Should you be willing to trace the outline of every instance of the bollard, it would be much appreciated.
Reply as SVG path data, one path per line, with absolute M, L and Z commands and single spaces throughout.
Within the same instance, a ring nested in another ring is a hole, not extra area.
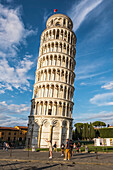
M 97 148 L 96 149 L 96 159 L 98 159 Z
M 10 146 L 10 157 L 12 157 L 12 148 Z
M 29 144 L 28 146 L 28 158 L 29 156 Z
M 29 156 L 29 152 L 30 142 L 30 138 L 28 138 L 28 158 Z
M 35 152 L 35 146 L 32 146 L 32 152 Z

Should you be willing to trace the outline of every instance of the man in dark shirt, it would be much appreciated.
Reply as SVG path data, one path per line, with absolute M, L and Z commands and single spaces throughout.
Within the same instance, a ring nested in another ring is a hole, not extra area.
M 57 146 L 56 141 L 54 145 L 53 144 L 54 151 L 58 152 L 57 151 Z
M 63 160 L 67 160 L 67 153 L 68 155 L 68 160 L 70 160 L 70 142 L 68 138 L 66 141 L 66 145 L 65 149 L 66 147 L 65 155 L 65 159 Z

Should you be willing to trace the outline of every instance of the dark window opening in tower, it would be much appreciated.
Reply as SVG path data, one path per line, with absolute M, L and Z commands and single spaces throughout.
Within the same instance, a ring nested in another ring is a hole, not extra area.
M 52 109 L 48 109 L 48 115 L 51 115 L 52 111 Z
M 55 26 L 56 25 L 57 26 L 61 26 L 60 23 L 61 22 L 56 22 Z
M 64 18 L 63 25 L 64 25 L 64 27 L 66 22 Z

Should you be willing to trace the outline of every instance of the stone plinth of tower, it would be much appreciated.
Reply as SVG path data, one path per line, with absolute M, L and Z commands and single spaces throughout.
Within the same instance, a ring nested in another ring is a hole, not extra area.
M 37 62 L 37 69 L 35 73 L 35 83 L 33 87 L 33 98 L 31 101 L 31 110 L 29 118 L 28 129 L 27 142 L 29 141 L 30 145 L 37 147 L 46 148 L 48 143 L 45 140 L 47 139 L 52 141 L 52 146 L 56 141 L 59 148 L 63 142 L 65 144 L 67 138 L 72 138 L 72 115 L 73 107 L 74 81 L 75 75 L 74 71 L 76 62 L 75 61 L 75 57 L 76 49 L 75 51 L 76 40 L 76 36 L 72 30 L 73 24 L 71 20 L 68 16 L 61 14 L 52 15 L 47 21 L 46 27 L 41 36 L 41 43 L 39 51 L 39 56 Z

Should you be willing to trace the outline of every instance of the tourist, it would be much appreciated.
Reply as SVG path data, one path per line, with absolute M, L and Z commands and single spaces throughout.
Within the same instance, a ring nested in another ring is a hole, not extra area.
M 75 152 L 76 154 L 76 144 L 74 142 L 73 149 L 73 154 Z
M 66 141 L 66 145 L 65 149 L 66 147 L 65 155 L 65 159 L 63 160 L 67 160 L 67 153 L 68 155 L 68 160 L 70 160 L 70 142 L 68 138 Z
M 57 146 L 56 141 L 54 145 L 53 144 L 54 151 L 58 152 L 57 151 Z
M 71 139 L 70 141 L 70 148 L 71 158 L 73 155 L 73 143 Z
M 6 148 L 6 142 L 4 142 L 3 145 L 3 150 L 7 149 Z
M 80 142 L 78 142 L 77 147 L 77 151 L 79 154 L 80 146 Z
M 52 159 L 52 147 L 51 140 L 48 141 L 47 139 L 44 141 L 48 142 L 49 150 L 49 156 L 50 154 L 49 159 Z
M 6 145 L 6 150 L 7 152 L 9 147 L 10 148 L 9 144 L 7 142 Z
M 89 153 L 88 149 L 89 149 L 87 145 L 85 147 L 85 153 Z
M 61 145 L 61 156 L 64 156 L 64 150 L 65 146 L 63 142 Z

